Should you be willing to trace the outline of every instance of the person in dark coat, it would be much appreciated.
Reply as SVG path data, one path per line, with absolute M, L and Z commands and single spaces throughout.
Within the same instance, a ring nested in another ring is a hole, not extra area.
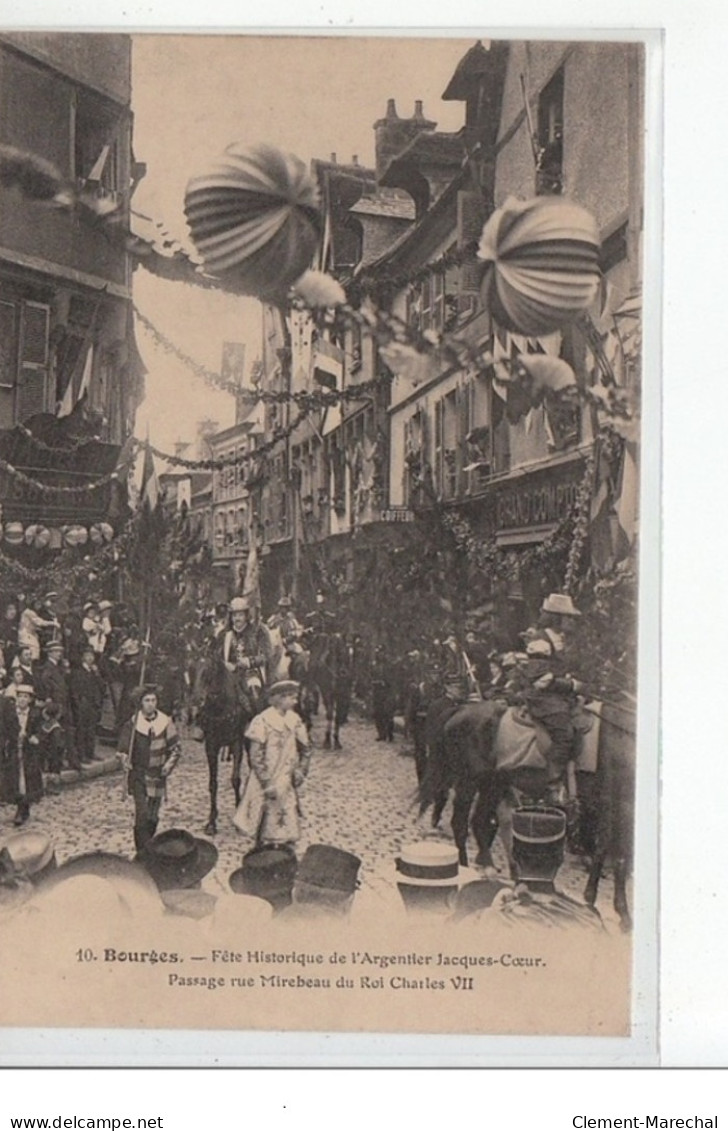
M 29 740 L 30 744 L 36 747 L 42 770 L 49 775 L 48 792 L 60 793 L 60 776 L 66 756 L 66 735 L 59 721 L 60 709 L 52 700 L 47 700 L 41 707 L 41 716 L 36 730 Z
M 75 756 L 82 764 L 94 761 L 96 732 L 100 721 L 105 691 L 104 683 L 96 665 L 96 655 L 93 649 L 88 646 L 83 650 L 81 666 L 73 670 L 70 677 L 70 698 L 75 729 L 76 749 Z
M 0 703 L 0 802 L 17 805 L 13 823 L 18 826 L 26 823 L 29 818 L 31 804 L 41 801 L 43 794 L 42 769 L 38 744 L 30 741 L 37 731 L 40 720 L 40 714 L 33 704 L 34 696 L 33 688 L 28 685 L 20 685 L 15 700 L 4 698 Z
M 386 655 L 383 647 L 379 646 L 375 651 L 372 667 L 372 677 L 371 681 L 372 695 L 372 712 L 377 733 L 377 741 L 394 741 L 395 689 L 393 683 L 393 665 Z
M 55 703 L 59 710 L 58 720 L 67 737 L 69 753 L 73 764 L 77 762 L 75 754 L 75 739 L 69 688 L 69 677 L 64 661 L 64 648 L 60 640 L 51 640 L 45 648 L 46 660 L 36 668 L 34 685 L 38 704 L 49 700 Z

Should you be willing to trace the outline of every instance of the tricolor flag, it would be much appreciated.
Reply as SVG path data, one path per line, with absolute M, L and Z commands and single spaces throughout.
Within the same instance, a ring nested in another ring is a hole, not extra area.
M 246 561 L 242 596 L 249 599 L 251 603 L 260 607 L 260 585 L 257 540 L 253 510 L 249 506 L 248 513 L 248 555 Z
M 140 490 L 140 505 L 151 513 L 155 511 L 159 501 L 159 486 L 150 445 L 147 440 L 144 450 L 144 457 Z
M 93 370 L 94 354 L 94 346 L 92 341 L 87 341 L 83 367 L 79 384 L 76 389 L 75 373 L 72 373 L 67 385 L 57 413 L 59 418 L 69 416 L 75 408 L 89 392 Z

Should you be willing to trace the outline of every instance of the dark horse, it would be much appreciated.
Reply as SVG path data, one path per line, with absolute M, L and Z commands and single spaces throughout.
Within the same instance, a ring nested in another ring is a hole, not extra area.
M 332 747 L 337 750 L 342 749 L 339 737 L 340 728 L 347 720 L 351 697 L 353 672 L 350 652 L 342 633 L 317 633 L 312 640 L 306 681 L 308 690 L 317 688 L 324 706 L 326 718 L 326 730 L 324 746 L 327 750 Z
M 422 813 L 432 804 L 439 813 L 450 790 L 454 791 L 452 829 L 462 865 L 468 864 L 466 843 L 470 824 L 479 849 L 477 863 L 492 864 L 491 847 L 498 829 L 498 808 L 513 787 L 531 803 L 543 800 L 547 787 L 547 771 L 535 765 L 498 770 L 494 745 L 503 710 L 494 702 L 469 703 L 443 717 L 439 734 L 430 734 L 427 767 L 420 790 L 420 806 Z M 583 808 L 582 823 L 592 856 L 585 894 L 586 903 L 595 905 L 599 879 L 608 857 L 614 865 L 614 908 L 625 931 L 632 925 L 625 888 L 632 857 L 634 812 L 634 729 L 626 712 L 604 706 L 597 744 L 595 769 L 590 773 L 577 772 Z
M 229 671 L 220 657 L 209 657 L 202 663 L 199 675 L 199 685 L 204 695 L 202 705 L 197 715 L 197 721 L 203 732 L 209 775 L 210 815 L 204 830 L 206 835 L 216 835 L 218 812 L 217 803 L 219 758 L 221 751 L 226 749 L 232 762 L 232 784 L 237 806 L 241 795 L 241 771 L 243 755 L 245 751 L 244 738 L 245 731 L 256 710 L 256 703 L 241 677 L 241 673 Z

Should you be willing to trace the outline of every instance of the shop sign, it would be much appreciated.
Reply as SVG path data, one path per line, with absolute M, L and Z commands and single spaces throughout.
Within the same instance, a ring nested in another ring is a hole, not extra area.
M 381 517 L 382 521 L 390 523 L 405 523 L 414 521 L 414 515 L 413 511 L 406 507 L 395 507 L 382 510 Z
M 570 476 L 566 479 L 562 473 L 559 478 L 557 469 L 552 470 L 551 475 L 542 472 L 537 479 L 525 477 L 512 485 L 499 488 L 496 500 L 496 529 L 500 531 L 557 525 L 568 516 L 578 496 L 581 467 L 581 463 L 569 466 Z

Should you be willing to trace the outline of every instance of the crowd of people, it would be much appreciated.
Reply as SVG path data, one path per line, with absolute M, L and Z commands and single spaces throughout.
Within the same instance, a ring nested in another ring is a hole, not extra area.
M 23 825 L 29 818 L 31 805 L 42 799 L 44 774 L 49 792 L 59 791 L 62 770 L 77 770 L 98 758 L 96 742 L 104 706 L 108 707 L 111 728 L 118 728 L 132 713 L 133 690 L 139 682 L 143 650 L 139 630 L 127 610 L 107 599 L 92 599 L 78 606 L 67 607 L 53 591 L 36 601 L 22 594 L 6 600 L 0 624 L 0 801 L 15 806 L 14 824 Z
M 413 747 L 417 777 L 421 781 L 427 764 L 426 714 L 435 697 L 445 695 L 455 704 L 495 698 L 523 702 L 550 738 L 549 779 L 559 780 L 573 751 L 572 704 L 581 684 L 568 672 L 568 637 L 579 615 L 570 598 L 556 593 L 545 599 L 538 622 L 524 631 L 512 652 L 502 653 L 490 646 L 487 633 L 471 627 L 462 635 L 446 630 L 428 646 L 421 645 L 398 657 L 384 644 L 370 647 L 361 635 L 346 634 L 321 593 L 309 613 L 298 616 L 291 598 L 284 595 L 266 622 L 255 602 L 240 596 L 203 613 L 177 668 L 182 682 L 168 697 L 156 681 L 138 686 L 144 648 L 137 625 L 125 609 L 103 598 L 60 612 L 55 593 L 38 602 L 7 602 L 0 641 L 3 689 L 0 704 L 0 800 L 16 805 L 14 824 L 23 826 L 44 788 L 57 789 L 63 768 L 78 768 L 94 760 L 101 713 L 106 705 L 116 731 L 116 748 L 125 773 L 126 790 L 134 801 L 134 840 L 138 861 L 164 869 L 167 849 L 178 854 L 184 830 L 158 831 L 161 805 L 182 750 L 177 722 L 194 698 L 193 657 L 213 657 L 228 671 L 244 678 L 252 699 L 244 737 L 249 769 L 234 819 L 237 828 L 252 844 L 230 889 L 268 899 L 277 914 L 305 906 L 307 914 L 348 913 L 356 894 L 356 878 L 361 860 L 333 846 L 315 845 L 299 863 L 295 848 L 301 834 L 299 792 L 308 774 L 312 748 L 309 728 L 300 716 L 301 684 L 283 674 L 322 639 L 338 636 L 345 638 L 349 682 L 375 726 L 377 741 L 393 741 L 396 715 L 403 715 L 405 736 Z M 392 878 L 407 909 L 478 915 L 497 902 L 504 916 L 577 914 L 553 888 L 553 878 L 563 856 L 565 813 L 554 809 L 524 817 L 521 877 L 526 886 L 515 899 L 513 885 L 464 870 L 443 843 L 422 841 L 403 849 Z M 535 863 L 528 855 L 537 821 L 558 823 L 555 858 Z M 446 867 L 454 874 L 450 888 L 428 879 Z M 313 860 L 324 867 L 325 882 L 314 878 Z M 456 906 L 452 892 L 462 893 Z

